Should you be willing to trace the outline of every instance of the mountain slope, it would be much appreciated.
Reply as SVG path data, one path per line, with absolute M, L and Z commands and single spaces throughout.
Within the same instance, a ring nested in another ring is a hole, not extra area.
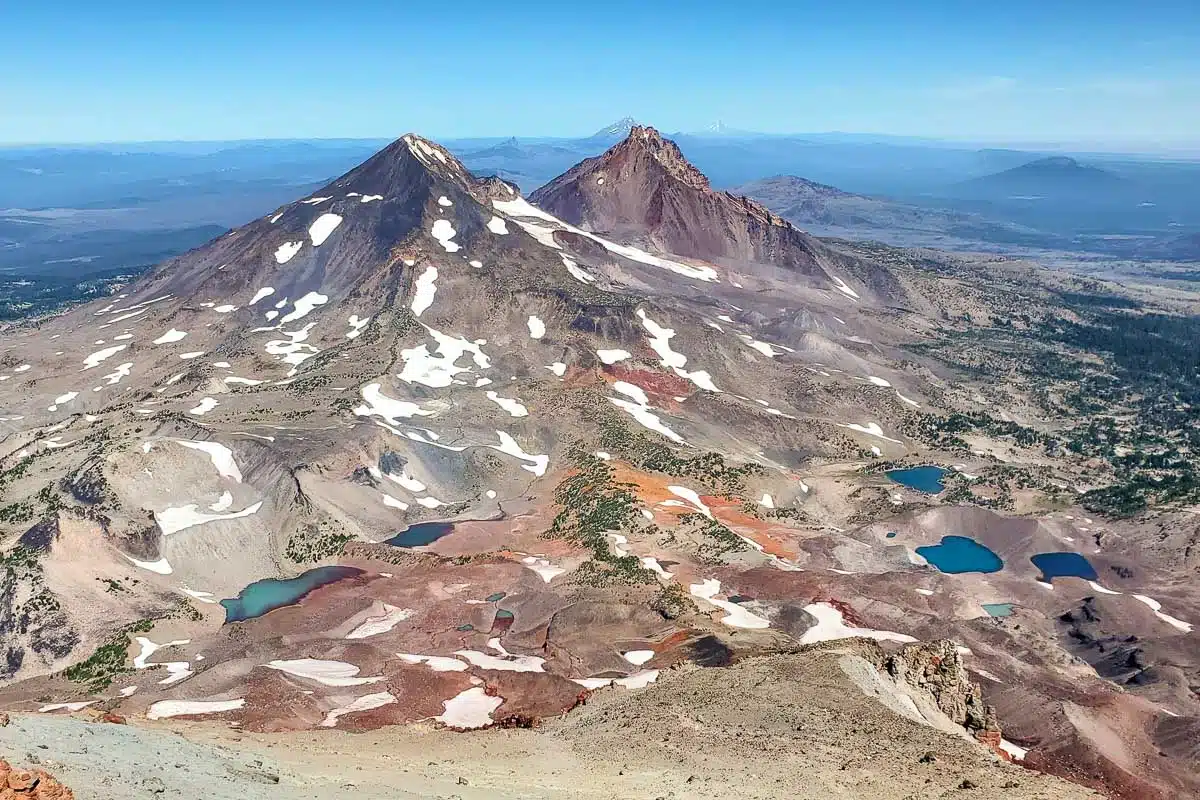
M 532 203 L 571 224 L 621 240 L 633 240 L 672 253 L 717 261 L 779 268 L 834 283 L 831 273 L 825 269 L 821 244 L 752 200 L 712 190 L 707 179 L 686 160 L 676 145 L 652 128 L 636 126 L 628 138 L 600 156 L 586 160 L 529 196 Z
M 1199 609 L 1166 545 L 1140 555 L 1155 522 L 1094 522 L 1072 507 L 1075 486 L 1096 484 L 1096 458 L 1052 455 L 1042 432 L 979 412 L 990 403 L 1019 421 L 1041 412 L 1019 381 L 980 381 L 977 343 L 1013 331 L 1013 319 L 1059 320 L 1061 284 L 1025 269 L 880 249 L 872 257 L 813 239 L 750 201 L 719 193 L 658 134 L 640 128 L 625 142 L 550 184 L 539 208 L 502 180 L 477 178 L 441 146 L 410 134 L 320 190 L 157 268 L 127 292 L 0 336 L 0 525 L 5 553 L 0 581 L 0 708 L 46 714 L 103 708 L 134 720 L 208 719 L 250 732 L 362 730 L 421 721 L 457 728 L 533 724 L 573 709 L 593 691 L 638 692 L 677 668 L 714 667 L 861 636 L 882 642 L 878 662 L 858 677 L 878 697 L 880 681 L 916 683 L 981 754 L 1002 753 L 1132 797 L 1199 786 L 1182 745 L 1150 725 L 1168 710 L 1187 721 L 1197 709 L 1186 688 L 1199 666 L 1185 638 Z M 1135 630 L 1164 678 L 1118 690 L 1073 657 L 1055 618 L 1100 592 L 1106 635 Z M 945 575 L 920 554 L 948 534 L 975 537 L 1006 563 L 998 572 Z M 1096 581 L 1061 576 L 1047 592 L 1030 557 L 1069 542 L 1097 563 Z M 944 495 L 909 488 L 882 474 L 891 465 L 952 464 Z M 1018 731 L 1005 742 L 987 705 L 994 701 Z M 979 606 L 1012 602 L 1011 625 Z M 928 354 L 950 346 L 970 370 Z

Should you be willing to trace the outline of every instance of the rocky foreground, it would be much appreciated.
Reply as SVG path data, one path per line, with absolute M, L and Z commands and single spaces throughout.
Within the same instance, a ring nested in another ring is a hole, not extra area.
M 60 716 L 14 714 L 10 727 L 0 729 L 0 751 L 51 768 L 74 786 L 77 798 L 204 798 L 211 800 L 374 798 L 665 798 L 874 798 L 878 800 L 975 796 L 1016 800 L 1073 800 L 1098 796 L 1065 781 L 1010 764 L 969 736 L 960 724 L 971 716 L 971 685 L 961 677 L 961 661 L 925 651 L 888 656 L 873 643 L 853 640 L 795 653 L 749 659 L 725 668 L 682 667 L 665 674 L 658 683 L 637 691 L 603 690 L 592 695 L 587 705 L 532 730 L 494 729 L 463 734 L 421 725 L 351 734 L 336 730 L 282 734 L 243 733 L 220 724 L 191 723 L 174 732 L 162 727 L 107 724 Z

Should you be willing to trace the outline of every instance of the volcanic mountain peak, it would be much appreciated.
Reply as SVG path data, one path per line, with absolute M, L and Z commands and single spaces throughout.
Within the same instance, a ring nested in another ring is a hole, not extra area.
M 632 128 L 640 124 L 632 117 L 626 116 L 605 127 L 593 134 L 592 138 L 602 138 L 623 137 L 628 135 Z
M 390 196 L 411 190 L 414 182 L 427 183 L 431 180 L 454 183 L 465 189 L 477 181 L 459 160 L 439 145 L 413 133 L 407 133 L 349 172 L 329 184 L 325 189 L 353 188 L 363 193 L 370 192 Z
M 694 188 L 705 190 L 710 189 L 710 184 L 706 176 L 687 160 L 673 140 L 665 138 L 657 129 L 649 126 L 635 125 L 625 140 L 602 156 L 610 161 L 648 158 L 654 161 L 673 177 Z
M 652 127 L 635 125 L 627 138 L 597 157 L 586 160 L 532 194 L 529 200 L 563 221 L 589 231 L 605 233 L 620 241 L 635 241 L 676 255 L 712 261 L 722 260 L 794 270 L 829 281 L 829 277 L 817 262 L 817 242 L 755 201 L 712 189 L 707 177 L 688 161 L 676 144 Z

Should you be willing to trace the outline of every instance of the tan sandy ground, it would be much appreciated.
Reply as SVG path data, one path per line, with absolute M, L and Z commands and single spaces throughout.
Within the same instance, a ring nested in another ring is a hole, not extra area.
M 305 782 L 352 784 L 366 797 L 555 798 L 782 798 L 801 800 L 969 797 L 1070 800 L 1097 796 L 1080 787 L 1000 761 L 980 745 L 897 716 L 857 686 L 837 654 L 815 653 L 750 660 L 730 669 L 685 669 L 662 676 L 659 684 L 641 692 L 602 691 L 586 707 L 534 730 L 501 730 L 456 734 L 426 726 L 384 729 L 365 734 L 337 732 L 285 735 L 240 734 L 211 725 L 190 725 L 183 732 L 190 739 L 257 752 Z

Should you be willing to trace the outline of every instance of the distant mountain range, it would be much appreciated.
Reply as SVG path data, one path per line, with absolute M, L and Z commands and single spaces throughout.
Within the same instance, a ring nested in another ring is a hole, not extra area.
M 873 239 L 903 246 L 932 246 L 987 250 L 987 243 L 1032 247 L 1064 247 L 1070 244 L 1069 239 L 1027 227 L 987 218 L 979 214 L 940 208 L 928 208 L 888 199 L 849 193 L 835 187 L 794 176 L 776 176 L 740 185 L 730 191 L 755 199 L 786 219 L 818 235 L 855 239 Z

